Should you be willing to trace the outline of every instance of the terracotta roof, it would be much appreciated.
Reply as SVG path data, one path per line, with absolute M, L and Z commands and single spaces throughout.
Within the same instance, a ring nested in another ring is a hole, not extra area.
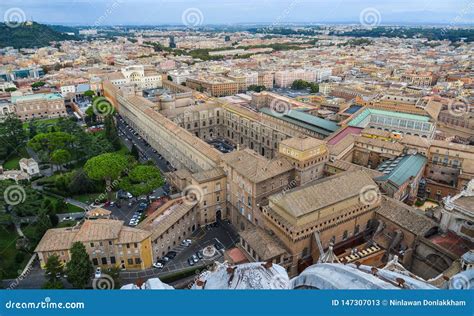
M 326 142 L 315 138 L 309 137 L 292 137 L 294 138 L 289 138 L 282 141 L 281 144 L 285 145 L 292 148 L 300 151 L 304 151 L 309 150 L 322 145 L 326 144 Z
M 221 178 L 225 176 L 225 174 L 222 168 L 215 168 L 213 169 L 199 172 L 192 174 L 192 176 L 198 183 L 209 181 L 215 179 Z
M 152 236 L 150 232 L 135 228 L 125 226 L 121 229 L 117 243 L 120 244 L 125 244 L 129 243 L 140 242 L 147 238 L 147 237 Z
M 273 258 L 282 254 L 287 253 L 266 231 L 259 227 L 255 227 L 245 230 L 239 233 L 240 237 L 246 241 L 249 245 L 251 249 L 255 250 L 259 257 L 260 257 L 259 261 L 265 261 Z
M 397 200 L 384 196 L 380 207 L 376 209 L 376 213 L 384 217 L 416 235 L 424 237 L 427 232 L 432 228 L 438 226 L 436 222 L 429 218 L 420 211 Z
M 270 160 L 247 148 L 243 150 L 234 151 L 223 156 L 223 161 L 228 165 L 235 169 L 240 174 L 251 181 L 257 183 L 289 171 L 293 169 L 293 167 L 289 161 L 283 158 L 279 158 Z
M 352 172 L 343 172 L 327 178 L 312 182 L 302 187 L 296 188 L 282 195 L 274 195 L 269 198 L 270 202 L 286 211 L 290 215 L 296 217 L 301 217 L 326 207 L 355 196 L 359 196 L 363 188 L 369 186 L 377 188 L 377 186 L 368 173 L 364 171 L 354 171 Z
M 326 165 L 329 166 L 346 171 L 352 171 L 363 170 L 369 173 L 373 179 L 374 178 L 385 175 L 382 172 L 362 166 L 343 160 L 339 159 L 335 159 L 337 160 L 331 162 L 331 161 L 327 162 Z
M 396 142 L 386 141 L 379 139 L 363 137 L 364 136 L 356 136 L 354 141 L 382 148 L 385 148 L 397 151 L 403 151 L 404 147 L 404 146 Z
M 123 221 L 118 220 L 104 219 L 99 219 L 95 220 L 86 220 L 81 227 L 74 240 L 83 242 L 105 240 L 110 240 L 117 239 L 123 226 Z
M 50 229 L 46 232 L 41 240 L 37 246 L 34 252 L 40 252 L 57 251 L 66 250 L 70 249 L 74 241 L 74 239 L 79 230 L 71 228 L 58 228 L 56 229 Z
M 160 236 L 165 232 L 195 206 L 195 204 L 185 203 L 183 197 L 178 199 L 172 200 L 166 203 L 156 211 L 139 224 L 137 228 L 151 232 L 151 237 L 153 241 Z

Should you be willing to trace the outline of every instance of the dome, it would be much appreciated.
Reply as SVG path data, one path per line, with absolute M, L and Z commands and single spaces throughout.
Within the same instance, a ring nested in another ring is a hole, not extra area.
M 192 289 L 278 289 L 290 289 L 290 281 L 286 271 L 282 266 L 275 264 L 258 262 L 256 263 L 249 263 L 232 266 L 227 263 L 218 263 L 213 271 L 207 271 L 201 274 L 198 279 L 194 284 Z

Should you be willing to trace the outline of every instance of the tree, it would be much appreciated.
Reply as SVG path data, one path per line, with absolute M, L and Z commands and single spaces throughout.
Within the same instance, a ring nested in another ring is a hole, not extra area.
M 23 128 L 23 123 L 18 118 L 15 114 L 8 114 L 5 118 L 3 122 L 0 123 L 0 159 L 5 159 L 14 151 L 26 141 L 26 134 Z
M 119 267 L 111 267 L 113 268 L 108 268 L 105 272 L 106 274 L 112 278 L 113 282 L 114 289 L 120 289 L 121 285 L 120 272 L 121 271 Z
M 6 87 L 5 92 L 13 92 L 17 90 L 17 88 L 13 87 L 9 87 L 11 88 L 7 88 Z
M 72 246 L 70 251 L 71 255 L 71 259 L 66 266 L 67 279 L 75 288 L 84 289 L 88 284 L 90 280 L 91 276 L 93 272 L 93 267 L 86 250 L 85 246 L 80 242 L 75 242 Z
M 60 170 L 63 165 L 71 161 L 71 155 L 69 151 L 64 149 L 58 149 L 51 153 L 51 162 L 55 164 L 56 165 L 58 165 Z
M 172 81 L 174 80 L 172 78 L 169 74 L 167 77 L 167 80 Z
M 109 197 L 111 200 L 112 188 L 112 180 L 117 179 L 126 168 L 128 164 L 127 158 L 123 155 L 115 153 L 106 153 L 101 155 L 94 157 L 88 160 L 84 166 L 84 170 L 89 178 L 94 180 L 101 181 L 105 181 Z
M 49 256 L 45 265 L 46 278 L 47 278 L 49 282 L 54 283 L 60 280 L 60 276 L 63 272 L 63 268 L 58 256 L 54 254 L 54 255 Z
M 105 135 L 112 145 L 113 145 L 114 149 L 118 150 L 122 147 L 121 146 L 120 140 L 118 135 L 116 126 L 112 115 L 107 115 L 105 118 L 104 122 L 105 130 Z
M 37 134 L 37 127 L 34 120 L 30 121 L 32 122 L 29 122 L 28 126 L 29 130 L 29 137 L 30 139 L 34 138 Z
M 310 92 L 313 93 L 318 93 L 319 91 L 319 85 L 316 83 L 311 83 L 310 86 Z
M 86 90 L 88 91 L 85 91 L 83 95 L 86 97 L 87 97 L 91 98 L 95 96 L 95 92 L 91 90 Z
M 95 182 L 89 178 L 87 176 L 83 171 L 81 168 L 73 173 L 71 179 L 66 186 L 69 193 L 73 195 L 78 194 L 94 192 L 96 191 L 98 186 L 96 182 Z
M 133 144 L 132 143 L 131 154 L 138 162 L 139 158 L 139 152 L 137 147 Z
M 38 88 L 44 86 L 46 83 L 42 81 L 37 81 L 39 82 L 36 82 L 32 84 L 31 85 L 32 88 Z
M 38 134 L 32 139 L 28 142 L 28 146 L 37 152 L 41 152 L 48 161 L 52 161 L 52 156 L 51 154 L 57 150 L 63 149 L 67 149 L 71 147 L 75 138 L 73 135 L 63 132 L 51 132 L 49 133 L 42 133 Z M 62 152 L 61 155 L 65 155 Z
M 38 216 L 35 227 L 34 239 L 37 241 L 41 240 L 41 239 L 47 230 L 53 227 L 51 220 L 49 216 L 45 210 L 40 210 L 40 214 Z
M 305 80 L 297 79 L 299 80 L 295 80 L 292 84 L 292 89 L 295 90 L 302 90 L 308 88 L 309 85 L 308 82 L 304 81 Z
M 247 90 L 251 91 L 260 92 L 266 90 L 266 87 L 262 85 L 250 85 Z
M 144 165 L 137 165 L 129 172 L 128 176 L 122 179 L 120 185 L 122 189 L 131 193 L 135 196 L 138 196 L 146 194 L 163 185 L 164 181 L 162 176 L 160 170 L 154 166 Z

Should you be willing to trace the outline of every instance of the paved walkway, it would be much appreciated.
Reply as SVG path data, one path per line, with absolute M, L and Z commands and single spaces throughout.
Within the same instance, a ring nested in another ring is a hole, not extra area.
M 85 203 L 69 198 L 65 198 L 64 201 L 64 202 L 78 207 L 83 209 L 87 211 L 92 209 L 92 207 Z

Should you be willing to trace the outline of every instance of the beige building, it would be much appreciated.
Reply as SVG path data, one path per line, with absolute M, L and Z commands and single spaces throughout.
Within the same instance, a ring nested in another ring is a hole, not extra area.
M 319 234 L 319 239 L 324 250 L 332 243 L 337 245 L 361 234 L 368 226 L 374 214 L 374 209 L 380 205 L 380 198 L 377 186 L 366 171 L 356 171 L 354 172 L 345 172 L 310 183 L 304 186 L 293 189 L 288 192 L 273 195 L 269 197 L 269 205 L 262 207 L 262 215 L 264 219 L 264 225 L 272 235 L 276 236 L 283 244 L 291 256 L 290 273 L 297 274 L 298 266 L 305 262 L 310 263 L 318 259 L 320 255 L 317 239 L 315 233 Z
M 199 212 L 196 201 L 189 198 L 179 198 L 168 202 L 162 206 L 151 215 L 141 222 L 137 227 L 138 229 L 149 232 L 151 234 L 150 238 L 152 246 L 153 256 L 154 259 L 161 258 L 169 251 L 179 245 L 182 240 L 190 237 L 193 232 L 199 227 Z
M 66 264 L 70 259 L 70 249 L 75 242 L 80 242 L 84 245 L 92 263 L 96 267 L 118 267 L 126 269 L 146 269 L 152 267 L 150 232 L 135 228 L 128 227 L 123 225 L 123 221 L 107 219 L 97 219 L 93 220 L 86 220 L 83 224 L 78 227 L 49 229 L 45 234 L 36 248 L 35 251 L 38 255 L 42 269 L 44 268 L 47 261 L 51 255 L 55 255 L 59 256 L 61 263 Z
M 50 93 L 46 94 L 36 94 L 12 97 L 12 103 L 19 118 L 24 121 L 35 119 L 55 118 L 68 116 L 67 115 L 66 109 L 63 97 L 58 93 Z
M 295 169 L 295 179 L 298 186 L 303 185 L 309 182 L 322 177 L 324 172 L 324 165 L 329 161 L 329 153 L 325 142 L 314 138 L 306 137 L 302 138 L 290 138 L 279 143 L 279 154 L 284 157 L 286 157 L 293 165 Z
M 280 192 L 291 187 L 294 179 L 293 167 L 289 161 L 284 158 L 267 159 L 248 149 L 245 149 L 227 154 L 223 156 L 223 169 L 227 176 L 227 199 L 231 222 L 241 231 L 254 226 L 263 226 L 260 209 L 259 211 L 260 206 L 268 203 L 267 200 L 270 195 Z

